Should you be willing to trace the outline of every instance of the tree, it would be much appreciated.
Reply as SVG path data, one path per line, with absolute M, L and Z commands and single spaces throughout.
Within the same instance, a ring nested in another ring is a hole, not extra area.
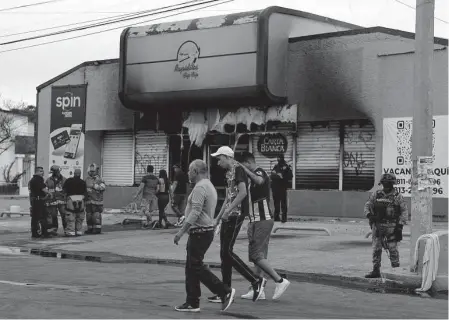
M 19 115 L 26 116 L 34 121 L 36 111 L 34 106 L 29 106 L 23 102 L 16 102 L 10 99 L 3 99 L 0 93 L 0 155 L 10 148 L 13 144 L 13 140 L 17 129 L 14 119 L 15 114 Z
M 12 115 L 3 111 L 0 111 L 0 155 L 10 148 L 12 145 L 12 140 L 14 136 L 14 120 Z

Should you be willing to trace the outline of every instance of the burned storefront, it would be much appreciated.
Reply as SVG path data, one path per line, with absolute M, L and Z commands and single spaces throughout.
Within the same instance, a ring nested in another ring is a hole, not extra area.
M 351 25 L 312 15 L 277 7 L 272 7 L 265 10 L 127 29 L 122 33 L 120 65 L 120 97 L 124 106 L 142 114 L 144 129 L 168 134 L 169 166 L 180 161 L 185 171 L 192 159 L 200 158 L 207 161 L 213 183 L 220 189 L 224 183 L 223 174 L 209 155 L 223 145 L 229 145 L 235 149 L 237 155 L 243 151 L 250 151 L 255 154 L 257 162 L 268 171 L 274 166 L 277 154 L 282 154 L 289 163 L 295 163 L 295 138 L 298 106 L 287 102 L 288 39 L 293 34 L 299 36 L 335 30 L 335 24 L 342 30 L 350 29 Z
M 409 200 L 410 175 L 405 170 L 411 161 L 410 143 L 413 91 L 414 34 L 380 27 L 366 28 L 303 12 L 277 7 L 270 7 L 264 10 L 129 28 L 121 33 L 119 59 L 86 62 L 38 87 L 38 127 L 37 162 L 48 168 L 52 159 L 61 159 L 62 165 L 85 166 L 92 162 L 99 163 L 108 188 L 105 197 L 105 207 L 122 208 L 128 204 L 148 165 L 153 165 L 156 171 L 165 170 L 171 174 L 173 164 L 180 164 L 185 171 L 193 159 L 204 159 L 208 164 L 211 178 L 223 198 L 223 173 L 209 155 L 223 145 L 234 147 L 238 156 L 241 151 L 253 151 L 259 165 L 268 171 L 274 166 L 277 154 L 283 154 L 293 173 L 288 199 L 291 215 L 361 218 L 365 200 L 377 186 L 377 180 L 383 171 L 404 172 L 398 175 L 398 189 Z M 447 84 L 447 40 L 435 38 L 434 96 L 435 146 L 435 172 L 447 172 Z M 56 105 L 57 94 L 72 96 L 82 92 L 80 109 L 68 106 L 64 112 L 84 110 L 85 118 L 79 138 L 77 151 L 73 158 L 64 158 L 64 142 L 79 123 L 56 124 L 55 138 L 48 131 L 50 115 L 61 111 Z M 447 219 L 447 175 L 434 176 L 434 217 Z

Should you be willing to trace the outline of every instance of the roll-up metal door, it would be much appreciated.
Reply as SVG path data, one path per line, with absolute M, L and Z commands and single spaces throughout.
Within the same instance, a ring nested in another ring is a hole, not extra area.
M 168 140 L 167 135 L 150 131 L 141 131 L 136 133 L 135 165 L 134 182 L 139 185 L 143 176 L 146 175 L 148 165 L 152 165 L 154 168 L 154 174 L 158 176 L 160 170 L 167 170 L 168 152 Z
M 102 166 L 102 175 L 107 185 L 128 186 L 133 185 L 133 164 L 134 141 L 132 132 L 106 132 L 103 139 Z
M 344 122 L 344 139 L 343 170 L 343 191 L 354 190 L 360 190 L 365 191 L 369 190 L 373 187 L 375 179 L 375 129 L 373 124 L 366 120 L 359 121 Z
M 340 127 L 338 122 L 330 121 L 325 122 L 308 122 L 298 123 L 298 129 L 296 157 L 296 189 L 319 190 L 339 190 L 340 150 Z
M 261 135 L 256 135 L 252 137 L 252 152 L 255 158 L 257 165 L 263 169 L 269 174 L 274 166 L 277 164 L 277 158 L 268 158 L 262 154 L 258 150 L 258 142 Z M 284 155 L 285 162 L 291 166 L 293 171 L 293 136 L 290 134 L 284 134 L 280 133 L 287 139 L 287 149 Z

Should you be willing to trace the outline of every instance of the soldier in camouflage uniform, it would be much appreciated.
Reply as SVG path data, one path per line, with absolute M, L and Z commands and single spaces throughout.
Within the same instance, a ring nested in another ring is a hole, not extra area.
M 54 165 L 50 168 L 51 176 L 44 182 L 47 186 L 49 193 L 49 198 L 46 202 L 47 223 L 49 227 L 49 232 L 54 235 L 57 235 L 59 225 L 58 220 L 58 210 L 60 215 L 64 230 L 65 231 L 67 227 L 65 205 L 66 207 L 66 199 L 65 195 L 63 191 L 63 186 L 66 180 L 60 172 L 60 168 L 58 165 Z
M 383 174 L 379 184 L 383 186 L 382 190 L 378 190 L 373 193 L 365 205 L 365 215 L 369 220 L 372 231 L 373 265 L 373 271 L 365 276 L 367 278 L 380 278 L 380 268 L 381 264 L 382 248 L 388 251 L 392 267 L 395 268 L 400 266 L 399 259 L 398 242 L 402 240 L 402 230 L 408 219 L 408 210 L 403 197 L 395 190 L 396 178 L 394 174 Z
M 90 164 L 88 171 L 88 176 L 85 181 L 87 189 L 86 206 L 86 210 L 87 234 L 97 234 L 101 233 L 102 222 L 103 202 L 103 195 L 106 188 L 105 183 L 99 174 L 98 166 L 95 164 Z

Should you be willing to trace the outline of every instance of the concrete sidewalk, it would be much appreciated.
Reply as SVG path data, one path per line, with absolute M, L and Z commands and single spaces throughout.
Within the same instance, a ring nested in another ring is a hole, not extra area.
M 371 237 L 365 238 L 370 229 L 366 220 L 315 218 L 303 217 L 284 224 L 276 223 L 274 227 L 295 227 L 324 228 L 330 231 L 331 237 L 322 232 L 307 231 L 279 230 L 273 234 L 270 242 L 269 259 L 273 266 L 281 272 L 297 279 L 333 282 L 349 282 L 370 287 L 391 285 L 396 286 L 383 279 L 371 280 L 363 278 L 365 274 L 371 270 Z M 19 246 L 42 251 L 73 253 L 92 257 L 99 256 L 111 256 L 120 257 L 119 261 L 126 262 L 142 261 L 152 263 L 163 263 L 184 264 L 187 235 L 182 239 L 179 246 L 173 245 L 173 238 L 177 230 L 141 230 L 138 224 L 127 226 L 126 232 L 120 224 L 126 218 L 138 218 L 138 216 L 111 211 L 107 211 L 103 216 L 104 233 L 100 235 L 91 235 L 73 239 L 64 237 L 35 241 L 31 241 L 29 237 L 30 217 L 0 218 L 0 241 L 3 246 Z M 399 246 L 401 263 L 400 273 L 407 274 L 409 267 L 410 239 L 406 235 Z M 244 261 L 248 261 L 246 222 L 240 233 L 234 250 Z M 219 253 L 219 239 L 217 236 L 204 260 L 213 267 L 218 267 L 220 262 Z M 384 251 L 383 256 L 383 271 L 391 273 L 390 263 Z M 447 230 L 448 223 L 434 223 L 434 230 Z M 404 226 L 404 233 L 410 232 L 409 226 Z M 416 275 L 411 283 L 416 288 Z M 168 219 L 175 220 L 174 216 Z M 401 286 L 405 285 L 403 280 Z
M 331 237 L 318 232 L 281 230 L 271 236 L 269 255 L 270 262 L 281 273 L 298 280 L 306 280 L 340 283 L 344 282 L 367 287 L 398 287 L 398 284 L 384 279 L 367 280 L 363 276 L 372 269 L 371 239 L 364 236 L 371 230 L 365 221 L 323 221 L 313 222 L 290 222 L 282 226 L 295 226 L 322 227 L 327 228 L 331 233 Z M 137 230 L 109 232 L 99 235 L 91 235 L 78 238 L 57 238 L 35 241 L 30 241 L 27 235 L 16 236 L 8 235 L 9 241 L 2 241 L 4 245 L 20 244 L 20 246 L 39 251 L 77 254 L 78 259 L 83 255 L 90 258 L 111 256 L 120 257 L 119 262 L 135 262 L 184 264 L 187 235 L 183 237 L 179 246 L 173 245 L 173 239 L 177 229 L 167 230 Z M 204 260 L 213 267 L 219 267 L 220 262 L 219 251 L 219 238 L 216 237 Z M 246 223 L 239 236 L 235 246 L 235 251 L 246 263 L 248 252 L 247 248 Z M 409 236 L 400 243 L 401 270 L 406 273 L 408 269 L 410 246 Z M 123 219 L 123 215 L 105 215 L 105 220 L 116 223 Z M 390 272 L 390 263 L 387 256 L 383 252 L 383 269 Z M 436 229 L 446 229 L 448 224 L 436 224 Z M 408 232 L 410 227 L 406 226 L 403 231 Z M 399 287 L 407 286 L 402 282 Z M 279 222 L 274 227 L 281 226 Z

